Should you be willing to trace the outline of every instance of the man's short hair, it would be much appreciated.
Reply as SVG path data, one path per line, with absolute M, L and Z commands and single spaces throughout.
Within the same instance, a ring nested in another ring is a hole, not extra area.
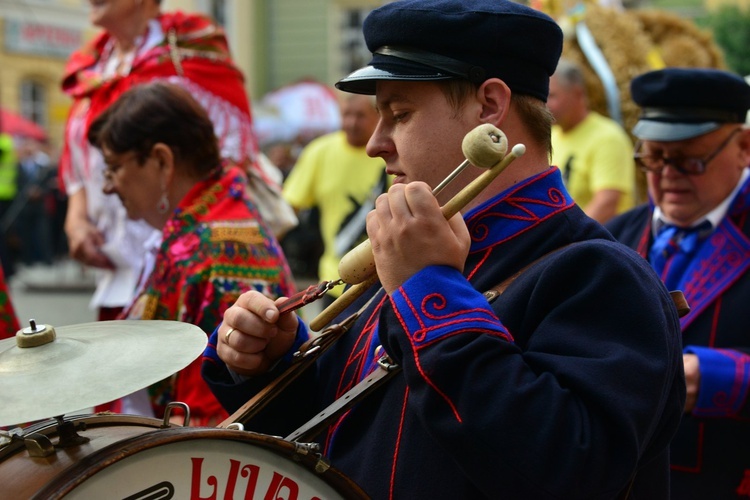
M 573 61 L 564 58 L 559 61 L 556 69 L 554 75 L 558 81 L 565 87 L 569 87 L 574 86 L 586 89 L 586 83 L 583 71 L 579 64 Z

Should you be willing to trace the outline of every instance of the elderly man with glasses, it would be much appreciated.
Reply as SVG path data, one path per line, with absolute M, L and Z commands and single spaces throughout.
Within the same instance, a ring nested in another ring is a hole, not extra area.
M 639 140 L 635 149 L 635 161 L 647 174 L 650 202 L 611 221 L 607 226 L 614 236 L 646 257 L 670 290 L 682 289 L 692 311 L 681 319 L 687 392 L 685 415 L 671 446 L 672 499 L 741 498 L 750 497 L 750 329 L 747 314 L 750 307 L 750 213 L 750 130 L 745 123 L 750 104 L 750 88 L 740 76 L 719 70 L 670 68 L 639 75 L 631 84 L 632 97 L 643 110 L 633 132 Z

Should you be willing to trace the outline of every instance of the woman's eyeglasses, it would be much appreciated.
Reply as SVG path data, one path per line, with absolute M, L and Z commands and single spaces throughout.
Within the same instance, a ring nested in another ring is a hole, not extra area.
M 655 156 L 637 152 L 633 155 L 636 163 L 642 170 L 659 174 L 668 165 L 672 167 L 679 172 L 686 175 L 700 175 L 706 172 L 707 164 L 717 156 L 729 143 L 732 138 L 742 129 L 738 128 L 733 131 L 713 152 L 703 159 L 694 157 L 679 157 L 669 158 L 661 156 Z M 636 145 L 636 151 L 640 150 L 642 144 L 640 140 Z

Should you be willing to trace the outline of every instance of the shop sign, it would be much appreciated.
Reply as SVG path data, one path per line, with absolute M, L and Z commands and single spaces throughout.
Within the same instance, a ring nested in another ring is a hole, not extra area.
M 44 23 L 24 21 L 20 20 L 6 19 L 4 23 L 4 47 L 7 52 L 52 57 L 67 58 L 72 52 L 80 47 L 82 40 L 82 35 L 80 30 Z

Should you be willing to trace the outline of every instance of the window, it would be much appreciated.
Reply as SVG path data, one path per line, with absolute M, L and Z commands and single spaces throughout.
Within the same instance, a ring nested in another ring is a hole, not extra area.
M 226 26 L 226 18 L 227 4 L 226 0 L 210 0 L 210 9 L 209 14 L 216 22 L 222 26 Z
M 366 46 L 362 30 L 363 21 L 373 8 L 347 8 L 342 10 L 341 25 L 341 44 L 340 48 L 342 65 L 340 74 L 345 75 L 367 64 L 371 58 L 371 54 Z
M 33 80 L 24 80 L 21 84 L 21 100 L 20 107 L 21 115 L 46 129 L 47 124 L 47 94 L 46 87 L 42 84 Z

